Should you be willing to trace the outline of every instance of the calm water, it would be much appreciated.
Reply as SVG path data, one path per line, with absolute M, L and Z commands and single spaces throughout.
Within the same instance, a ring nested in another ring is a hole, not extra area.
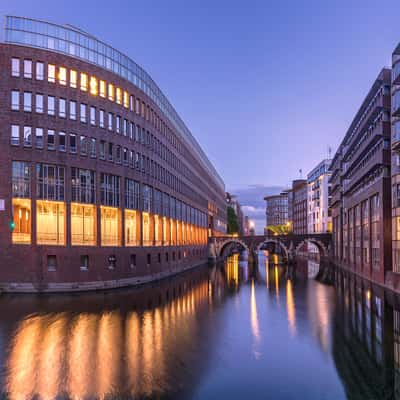
M 12 399 L 40 399 L 67 398 L 80 399 L 103 398 L 256 399 L 395 399 L 398 376 L 400 314 L 395 310 L 397 299 L 360 281 L 327 268 L 319 268 L 315 262 L 305 260 L 296 269 L 272 265 L 261 256 L 258 267 L 250 267 L 236 255 L 229 258 L 223 266 L 211 268 L 206 266 L 156 285 L 135 289 L 71 296 L 0 296 L 0 383 L 4 397 Z

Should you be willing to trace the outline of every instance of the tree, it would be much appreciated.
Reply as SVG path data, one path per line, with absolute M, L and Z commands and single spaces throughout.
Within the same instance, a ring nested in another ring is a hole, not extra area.
M 238 233 L 239 229 L 239 226 L 237 216 L 233 208 L 229 206 L 227 208 L 227 217 L 228 221 L 227 232 L 229 234 L 233 234 Z

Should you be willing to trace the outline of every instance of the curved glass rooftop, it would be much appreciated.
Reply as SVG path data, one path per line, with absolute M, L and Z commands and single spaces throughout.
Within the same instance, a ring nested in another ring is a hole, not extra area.
M 224 190 L 224 182 L 215 169 L 196 140 L 165 96 L 147 72 L 127 56 L 89 34 L 69 25 L 64 26 L 27 18 L 11 16 L 6 16 L 5 29 L 5 42 L 39 48 L 61 53 L 78 58 L 113 72 L 131 82 L 153 100 L 166 116 L 184 140 L 198 157 L 203 166 L 215 180 L 218 185 Z

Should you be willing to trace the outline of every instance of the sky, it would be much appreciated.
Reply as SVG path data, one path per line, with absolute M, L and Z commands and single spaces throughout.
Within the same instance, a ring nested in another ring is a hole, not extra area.
M 147 71 L 166 95 L 194 135 L 225 182 L 227 190 L 238 195 L 246 213 L 255 219 L 257 232 L 262 232 L 264 221 L 263 197 L 289 185 L 292 180 L 298 178 L 300 168 L 304 176 L 320 161 L 328 156 L 328 147 L 335 151 L 380 69 L 391 64 L 391 53 L 400 41 L 399 1 L 386 0 L 384 4 L 377 1 L 328 1 L 208 0 L 197 1 L 69 0 L 0 0 L 0 15 L 12 14 L 77 26 L 127 54 Z

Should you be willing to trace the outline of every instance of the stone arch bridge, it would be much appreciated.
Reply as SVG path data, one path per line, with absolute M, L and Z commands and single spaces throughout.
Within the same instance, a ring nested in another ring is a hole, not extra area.
M 310 243 L 314 244 L 318 248 L 321 259 L 326 259 L 330 257 L 331 249 L 332 235 L 327 232 L 322 234 L 307 234 L 299 235 L 291 234 L 287 235 L 269 236 L 260 235 L 256 236 L 244 236 L 240 237 L 226 236 L 211 237 L 208 244 L 210 260 L 218 260 L 223 258 L 228 255 L 229 251 L 234 247 L 239 246 L 248 251 L 250 257 L 255 257 L 256 253 L 268 244 L 272 244 L 278 247 L 281 251 L 285 259 L 289 262 L 294 262 L 305 244 Z

